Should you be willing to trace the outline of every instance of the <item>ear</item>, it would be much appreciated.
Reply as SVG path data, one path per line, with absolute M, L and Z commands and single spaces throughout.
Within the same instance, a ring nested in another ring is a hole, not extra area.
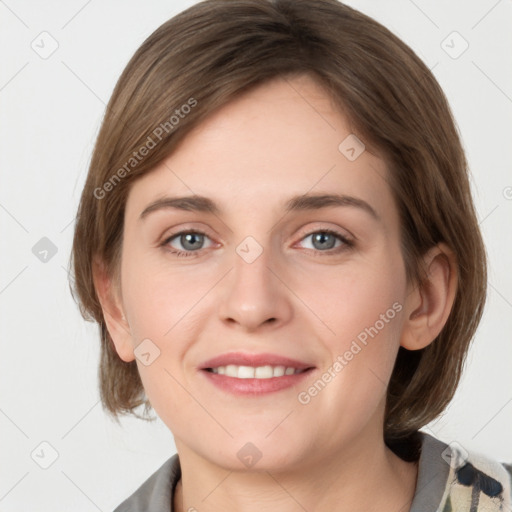
M 98 258 L 94 258 L 93 263 L 93 279 L 96 292 L 102 308 L 103 314 L 107 329 L 115 345 L 116 351 L 121 359 L 126 362 L 130 362 L 135 359 L 133 343 L 129 324 L 125 317 L 124 308 L 122 304 L 120 288 L 107 273 L 104 263 Z
M 405 302 L 405 308 L 404 323 L 401 338 L 401 346 L 409 350 L 418 350 L 426 347 L 438 336 L 445 324 L 452 308 L 456 293 L 458 280 L 455 254 L 445 243 L 440 243 L 428 251 L 423 258 L 426 277 L 421 283 L 416 283 L 409 292 Z

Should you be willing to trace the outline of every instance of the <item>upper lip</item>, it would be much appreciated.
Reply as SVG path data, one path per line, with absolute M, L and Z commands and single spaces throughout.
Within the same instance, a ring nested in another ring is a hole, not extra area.
M 200 369 L 215 368 L 230 365 L 259 367 L 268 365 L 273 366 L 277 366 L 292 367 L 301 370 L 311 368 L 314 366 L 313 365 L 293 359 L 275 354 L 267 353 L 254 354 L 238 352 L 232 352 L 217 356 L 206 361 L 200 365 Z

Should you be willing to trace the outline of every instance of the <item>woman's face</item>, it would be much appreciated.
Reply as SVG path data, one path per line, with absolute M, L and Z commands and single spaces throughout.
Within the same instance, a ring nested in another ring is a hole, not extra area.
M 186 450 L 228 469 L 256 464 L 259 469 L 290 468 L 335 456 L 340 448 L 348 449 L 381 436 L 386 390 L 400 342 L 408 289 L 400 246 L 399 218 L 386 177 L 389 173 L 383 161 L 365 150 L 352 135 L 344 117 L 335 111 L 324 91 L 308 76 L 291 80 L 277 79 L 253 90 L 219 110 L 183 140 L 177 151 L 149 174 L 134 183 L 126 204 L 121 271 L 122 305 L 130 336 L 115 345 L 125 361 L 136 359 L 145 390 L 154 409 L 174 434 L 178 450 Z M 190 197 L 187 202 L 149 207 L 157 200 Z M 223 375 L 204 369 L 238 362 Z M 309 368 L 306 372 L 291 376 L 278 367 Z M 345 196 L 344 200 L 313 199 L 323 195 Z M 240 358 L 224 359 L 235 352 Z M 262 357 L 244 359 L 240 355 Z

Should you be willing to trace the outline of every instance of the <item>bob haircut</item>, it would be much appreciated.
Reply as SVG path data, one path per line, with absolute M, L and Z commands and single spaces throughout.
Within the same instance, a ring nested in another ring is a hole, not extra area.
M 389 184 L 400 215 L 401 245 L 408 281 L 420 287 L 426 278 L 421 257 L 438 242 L 445 242 L 455 254 L 458 283 L 454 304 L 447 321 L 437 338 L 424 349 L 412 351 L 400 347 L 387 391 L 384 431 L 385 442 L 400 442 L 437 417 L 452 399 L 462 372 L 468 349 L 481 318 L 486 298 L 486 255 L 471 195 L 466 158 L 447 99 L 430 70 L 410 48 L 377 21 L 335 0 L 205 0 L 188 8 L 163 24 L 144 41 L 122 72 L 108 104 L 96 142 L 77 214 L 70 264 L 74 273 L 73 295 L 84 318 L 99 323 L 101 340 L 99 374 L 100 394 L 103 408 L 118 422 L 118 415 L 131 413 L 146 420 L 151 407 L 143 388 L 135 360 L 127 364 L 119 358 L 107 329 L 93 281 L 93 261 L 97 261 L 118 288 L 125 206 L 131 185 L 172 153 L 182 139 L 211 113 L 247 90 L 275 78 L 285 79 L 306 74 L 323 86 L 334 107 L 345 115 L 353 132 L 365 143 L 367 150 L 383 159 L 389 170 Z M 140 417 L 134 409 L 144 404 L 144 415 Z

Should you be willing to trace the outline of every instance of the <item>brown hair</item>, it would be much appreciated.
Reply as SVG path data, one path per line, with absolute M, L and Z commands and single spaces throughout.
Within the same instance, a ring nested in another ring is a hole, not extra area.
M 172 153 L 180 140 L 211 113 L 245 91 L 272 78 L 308 74 L 318 81 L 349 120 L 353 132 L 384 159 L 390 172 L 390 183 L 401 217 L 402 248 L 408 279 L 421 284 L 421 256 L 438 242 L 445 242 L 454 252 L 457 262 L 458 286 L 454 304 L 444 328 L 434 342 L 417 352 L 400 348 L 387 393 L 384 433 L 387 440 L 399 439 L 419 429 L 440 414 L 452 398 L 458 384 L 469 345 L 482 315 L 486 294 L 486 256 L 471 196 L 465 156 L 447 100 L 431 72 L 408 46 L 372 18 L 334 0 L 205 0 L 174 16 L 148 37 L 130 60 L 115 86 L 97 139 L 77 214 L 72 254 L 76 293 L 82 315 L 99 323 L 101 336 L 100 389 L 103 407 L 116 418 L 119 413 L 132 413 L 144 403 L 146 413 L 151 407 L 145 395 L 135 361 L 126 364 L 118 356 L 108 332 L 93 281 L 92 260 L 97 255 L 113 278 L 119 270 L 125 205 L 130 186 Z

